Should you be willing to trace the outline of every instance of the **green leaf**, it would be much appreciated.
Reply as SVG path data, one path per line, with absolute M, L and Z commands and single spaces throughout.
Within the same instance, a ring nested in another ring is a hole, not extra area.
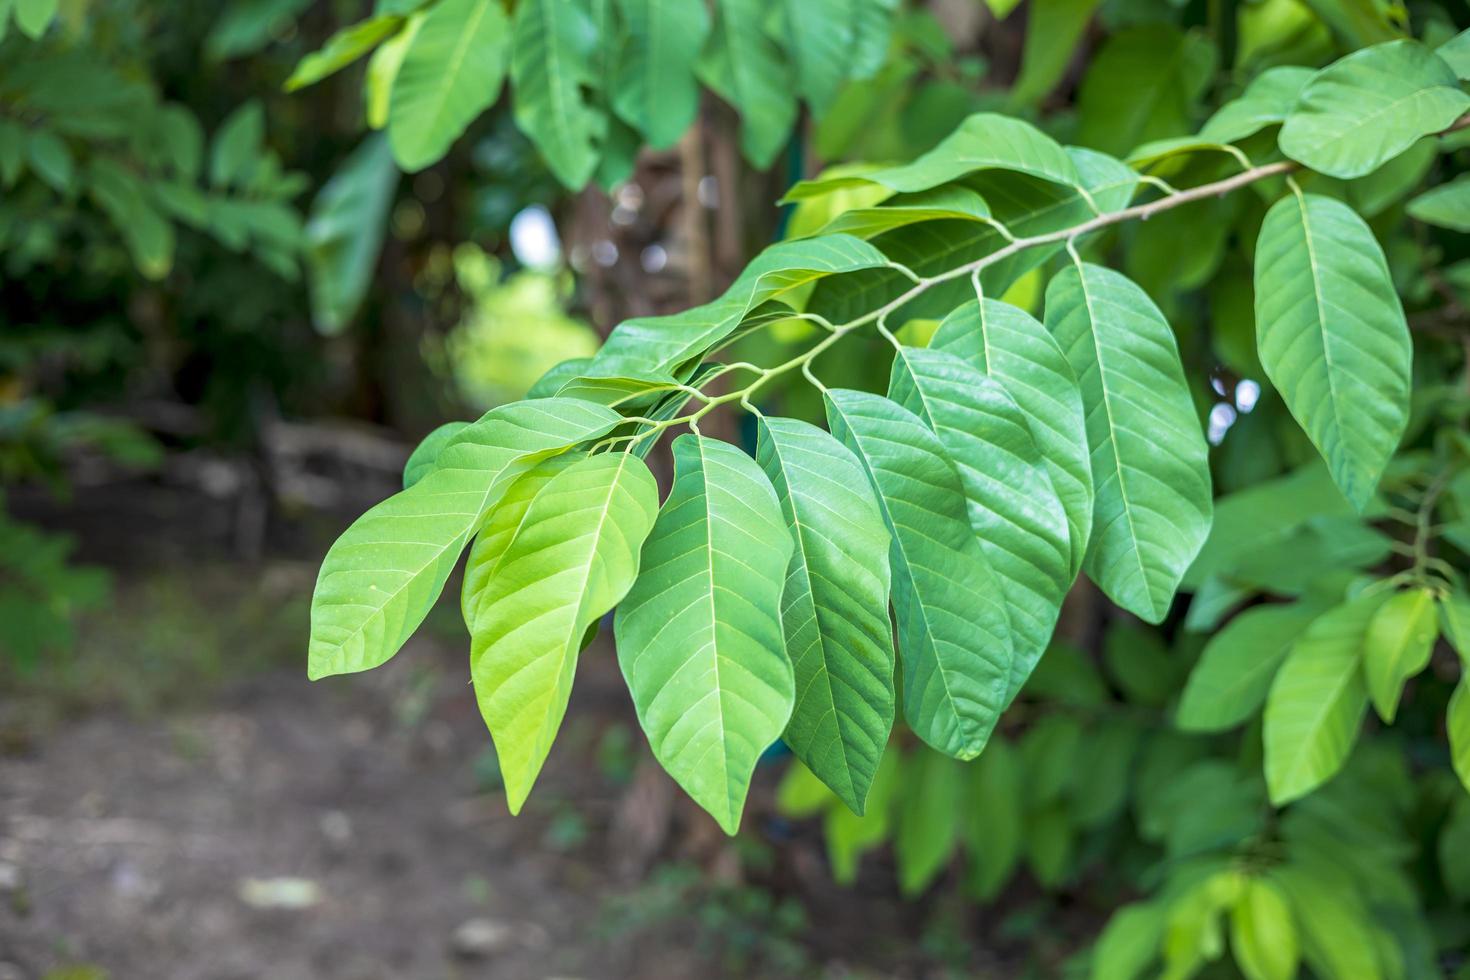
M 1335 879 L 1322 878 L 1304 865 L 1288 865 L 1270 872 L 1269 878 L 1285 892 L 1293 912 L 1305 960 L 1315 975 L 1356 980 L 1380 980 L 1383 976 L 1371 938 L 1371 921 L 1361 899 L 1354 891 L 1337 888 Z
M 890 580 L 888 532 L 859 462 L 848 449 L 823 430 L 795 419 L 761 418 L 757 459 L 774 487 L 795 545 L 782 594 L 781 615 L 787 652 L 793 663 L 797 696 L 784 738 L 795 754 L 856 813 L 860 814 L 892 728 L 895 708 L 894 675 L 895 659 L 888 610 Z
M 1446 716 L 1446 726 L 1453 768 L 1466 790 L 1470 793 L 1470 679 L 1470 671 L 1462 671 L 1461 679 L 1454 689 L 1448 704 Z
M 1178 660 L 1168 649 L 1158 631 L 1124 622 L 1112 624 L 1105 635 L 1103 645 L 1103 659 L 1117 687 L 1131 704 L 1161 706 L 1173 696 L 1183 672 Z
M 862 854 L 883 842 L 888 837 L 896 796 L 901 788 L 902 778 L 897 751 L 888 751 L 884 755 L 870 789 L 865 813 L 859 816 L 845 806 L 834 806 L 827 810 L 823 826 L 825 842 L 834 881 L 848 886 L 855 881 Z
M 70 151 L 65 142 L 52 131 L 44 129 L 36 129 L 31 131 L 26 147 L 27 158 L 34 173 L 59 193 L 66 194 L 71 191 L 75 175 L 75 165 Z
M 1406 196 L 1423 182 L 1438 156 L 1438 141 L 1431 136 L 1421 140 L 1402 154 L 1387 162 L 1368 175 L 1349 182 L 1347 186 L 1347 200 L 1363 218 L 1372 219 Z
M 751 261 L 729 289 L 716 301 L 674 315 L 628 319 L 615 328 L 589 368 L 588 375 L 603 377 L 635 377 L 670 373 L 704 356 L 707 351 L 730 336 L 756 308 L 788 291 L 830 275 L 888 266 L 888 259 L 872 245 L 849 235 L 829 235 L 772 245 Z
M 1292 980 L 1297 974 L 1299 955 L 1296 933 L 1290 908 L 1281 889 L 1268 879 L 1248 878 L 1243 884 L 1241 894 L 1231 911 L 1231 928 L 1230 939 L 1236 962 L 1247 980 Z
M 741 148 L 747 159 L 758 168 L 767 168 L 790 136 L 798 109 L 790 64 L 763 28 L 769 6 L 762 0 L 723 0 L 714 6 L 712 35 L 696 68 L 702 80 L 741 114 Z
M 804 764 L 798 760 L 792 763 L 777 788 L 775 803 L 777 811 L 781 815 L 799 819 L 819 814 L 834 806 L 837 799 L 830 788 L 824 783 Z
M 1139 902 L 1123 906 L 1114 913 L 1100 935 L 1092 955 L 1091 980 L 1134 980 L 1157 960 L 1167 918 L 1165 905 L 1153 902 Z
M 1111 153 L 1123 155 L 1142 143 L 1192 132 L 1194 106 L 1212 77 L 1215 65 L 1215 47 L 1202 35 L 1162 24 L 1131 28 L 1110 36 L 1093 58 L 1079 89 L 1078 106 L 1081 121 L 1077 135 L 1078 143 Z
M 936 752 L 920 749 L 908 758 L 903 769 L 903 785 L 899 794 L 898 825 L 895 833 L 894 852 L 900 889 L 905 896 L 917 896 L 927 889 L 950 862 L 958 836 L 963 770 L 951 759 Z
M 1449 65 L 1457 77 L 1462 80 L 1470 79 L 1470 29 L 1459 33 L 1443 43 L 1436 49 L 1436 54 Z
M 1276 676 L 1268 694 L 1264 718 L 1265 770 L 1272 803 L 1280 806 L 1306 795 L 1338 772 L 1351 749 L 1367 707 L 1367 693 L 1361 669 L 1363 642 L 1372 617 L 1388 596 L 1378 592 L 1356 598 L 1321 615 L 1298 637 Z
M 1055 493 L 1024 414 L 1000 383 L 955 355 L 940 350 L 900 347 L 891 372 L 889 397 L 921 419 L 935 433 L 958 474 L 965 496 L 969 520 L 1006 602 L 1012 633 L 1013 653 L 1006 701 L 1012 701 L 1049 644 L 1064 595 L 1070 584 L 1068 527 L 1065 513 Z
M 829 429 L 858 456 L 875 490 L 892 538 L 893 602 L 903 674 L 904 714 L 909 725 L 928 745 L 959 759 L 972 759 L 982 751 L 1004 705 L 1010 678 L 1011 651 L 1007 616 L 994 576 L 967 519 L 965 499 L 960 479 L 937 437 L 912 413 L 880 395 L 834 388 L 825 393 Z
M 672 490 L 642 551 L 643 571 L 616 615 L 615 630 L 619 661 L 655 756 L 674 779 L 732 835 L 736 832 L 754 768 L 761 753 L 781 735 L 790 716 L 795 697 L 793 670 L 784 645 L 778 607 L 793 545 L 770 481 L 752 460 L 730 444 L 686 434 L 674 441 L 675 476 Z
M 1029 7 L 1027 27 L 1021 58 L 1021 68 L 1010 93 L 1011 104 L 1018 106 L 1031 105 L 1041 100 L 1057 85 L 1076 53 L 1077 47 L 1101 0 L 1033 0 Z
M 1019 862 L 1025 833 L 1024 786 L 1015 751 L 1005 740 L 997 738 L 991 741 L 986 750 L 968 769 L 970 779 L 964 795 L 961 829 L 969 856 L 968 876 L 970 889 L 985 902 L 994 899 L 1012 876 Z
M 1258 352 L 1265 370 L 1296 419 L 1324 457 L 1340 490 L 1361 511 L 1366 505 L 1407 424 L 1412 347 L 1407 326 L 1383 253 L 1369 228 L 1346 204 L 1318 195 L 1291 194 L 1277 202 L 1266 215 L 1256 246 L 1255 301 Z
M 1429 48 L 1414 40 L 1396 40 L 1355 51 L 1319 72 L 1302 90 L 1297 104 L 1285 121 L 1278 139 L 1283 154 L 1321 173 L 1344 179 L 1363 176 L 1409 148 L 1422 137 L 1445 129 L 1470 107 L 1470 97 L 1460 91 L 1453 71 Z
M 674 145 L 697 116 L 699 93 L 693 70 L 711 26 L 706 5 L 675 0 L 616 0 L 624 22 L 623 42 L 616 67 L 616 85 L 612 92 L 612 107 L 625 122 L 642 132 L 651 148 L 664 148 Z
M 1291 112 L 1305 86 L 1317 73 L 1311 69 L 1297 66 L 1280 66 L 1267 69 L 1251 81 L 1242 95 L 1222 106 L 1200 129 L 1199 138 L 1222 143 L 1234 143 L 1245 139 L 1270 126 L 1282 124 Z
M 389 103 L 388 134 L 394 157 L 403 171 L 416 172 L 440 160 L 473 120 L 497 100 L 505 74 L 509 42 L 509 21 L 500 0 L 442 0 L 429 8 L 407 48 L 392 83 Z
M 855 22 L 852 16 L 853 0 L 780 0 L 785 16 L 786 44 L 795 67 L 796 91 L 808 102 L 815 113 L 823 114 L 832 102 L 848 73 L 848 65 L 853 53 Z
M 970 175 L 991 170 L 1010 171 L 1066 187 L 1078 186 L 1081 178 L 1072 159 L 1061 145 L 1027 122 L 1002 115 L 981 113 L 970 116 L 940 144 L 911 163 L 857 174 L 805 181 L 792 188 L 783 200 L 789 202 L 805 200 L 837 190 L 875 184 L 903 194 L 929 190 Z
M 522 0 L 515 10 L 512 34 L 510 73 L 514 87 L 514 116 L 519 127 L 536 145 L 556 178 L 568 189 L 580 190 L 591 177 L 599 157 L 594 143 L 605 125 L 605 119 L 583 92 L 598 84 L 591 67 L 598 40 L 595 25 L 581 0 Z
M 434 470 L 418 482 L 367 511 L 345 531 L 325 556 L 312 601 L 308 674 L 311 679 L 369 669 L 391 658 L 428 614 L 466 543 L 511 483 L 535 463 L 583 441 L 604 435 L 622 420 L 610 409 L 571 399 L 550 398 L 512 403 L 495 409 L 464 429 L 440 451 Z
M 155 280 L 165 278 L 171 269 L 176 238 L 173 227 L 147 200 L 147 185 L 135 174 L 109 158 L 99 157 L 91 161 L 86 177 L 88 193 L 107 216 L 123 239 L 136 266 L 145 277 Z
M 403 486 L 405 490 L 421 480 L 432 471 L 440 451 L 471 423 L 461 421 L 452 421 L 443 424 L 428 434 L 412 452 L 405 464 L 403 474 Z
M 368 53 L 400 30 L 404 23 L 404 17 L 389 14 L 376 16 L 344 28 L 334 33 L 320 49 L 304 57 L 283 85 L 286 92 L 291 92 L 316 83 L 340 70 Z
M 215 134 L 211 147 L 210 166 L 210 181 L 215 187 L 242 186 L 248 183 L 258 164 L 265 133 L 264 107 L 257 101 L 250 101 L 229 115 Z
M 320 190 L 312 205 L 305 231 L 308 280 L 314 325 L 322 333 L 331 335 L 342 332 L 359 307 L 372 280 L 387 228 L 388 214 L 400 177 L 386 138 L 375 133 L 358 146 Z
M 1451 182 L 1432 188 L 1409 202 L 1406 209 L 1412 217 L 1429 224 L 1463 233 L 1470 232 L 1470 175 L 1461 175 Z
M 1297 637 L 1321 610 L 1305 604 L 1261 605 L 1240 613 L 1208 641 L 1186 684 L 1177 709 L 1176 725 L 1184 731 L 1215 732 L 1231 728 L 1249 719 L 1264 702 L 1276 672 Z
M 1457 589 L 1440 598 L 1438 606 L 1441 628 L 1445 638 L 1459 655 L 1463 666 L 1470 670 L 1470 596 L 1461 589 Z
M 1054 490 L 1066 512 L 1070 541 L 1069 580 L 1080 569 L 1092 527 L 1093 487 L 1082 398 L 1074 372 L 1056 339 L 1032 315 L 1007 303 L 988 299 L 965 303 L 947 316 L 931 339 L 930 347 L 957 355 L 999 381 L 1025 413 L 1033 439 L 1041 451 Z
M 946 185 L 935 189 L 911 194 L 900 194 L 887 198 L 878 206 L 843 210 L 822 228 L 824 234 L 842 233 L 868 239 L 891 230 L 920 222 L 949 219 L 966 220 L 980 220 L 990 217 L 989 207 L 979 193 L 960 185 Z
M 363 84 L 364 107 L 367 125 L 374 130 L 384 129 L 389 121 L 392 88 L 405 58 L 426 16 L 421 10 L 409 16 L 397 34 L 381 44 L 369 60 Z
M 33 40 L 39 39 L 46 31 L 57 14 L 59 7 L 59 0 L 14 0 L 14 15 L 16 24 L 22 33 Z
M 566 710 L 582 640 L 589 628 L 622 599 L 637 577 L 640 550 L 658 511 L 657 484 L 644 462 L 628 453 L 607 453 L 578 460 L 555 475 L 539 489 L 483 588 L 465 599 L 471 628 L 471 671 L 479 706 L 494 740 L 511 812 L 518 813 L 546 758 Z
M 1027 831 L 1024 842 L 1028 864 L 1037 880 L 1045 889 L 1053 889 L 1064 881 L 1070 868 L 1075 841 L 1075 835 L 1066 811 L 1059 806 L 1050 806 L 1028 816 Z
M 1380 607 L 1369 624 L 1363 650 L 1364 675 L 1372 702 L 1378 714 L 1387 723 L 1393 722 L 1405 682 L 1427 666 L 1438 631 L 1434 594 L 1427 589 L 1419 588 L 1396 593 Z
M 1172 330 L 1144 291 L 1115 271 L 1084 263 L 1066 267 L 1049 282 L 1046 295 L 1046 324 L 1062 347 L 1079 380 L 1086 417 L 1095 495 L 1093 532 L 1084 564 L 1090 577 L 1117 603 L 1149 622 L 1159 623 L 1167 612 L 1176 587 L 1206 538 L 1211 520 L 1211 485 L 1206 446 L 1185 381 Z

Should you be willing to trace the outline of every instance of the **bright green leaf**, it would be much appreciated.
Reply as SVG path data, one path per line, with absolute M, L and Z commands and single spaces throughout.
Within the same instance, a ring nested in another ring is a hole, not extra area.
M 509 21 L 500 0 L 443 0 L 429 8 L 407 48 L 391 85 L 387 131 L 395 160 L 402 169 L 412 174 L 438 161 L 477 116 L 495 102 L 499 94 L 507 66 L 509 42 Z
M 762 0 L 723 0 L 714 6 L 712 36 L 696 68 L 702 80 L 741 114 L 741 151 L 758 168 L 768 167 L 789 137 L 798 111 L 790 64 L 764 28 L 768 5 Z
M 581 642 L 588 629 L 624 597 L 637 575 L 640 549 L 658 513 L 657 484 L 644 462 L 628 453 L 606 453 L 581 459 L 555 475 L 539 489 L 484 587 L 465 601 L 471 631 L 471 671 L 478 703 L 494 740 L 511 812 L 518 813 L 547 755 L 566 710 Z
M 462 421 L 452 421 L 443 424 L 428 434 L 413 451 L 405 464 L 403 474 L 403 486 L 405 490 L 422 479 L 432 471 L 440 451 L 470 423 Z
M 1236 960 L 1247 980 L 1292 980 L 1297 974 L 1299 954 L 1291 911 L 1281 890 L 1268 879 L 1250 878 L 1245 881 L 1239 898 L 1231 911 L 1231 944 Z
M 676 781 L 732 835 L 736 832 L 757 758 L 784 730 L 795 700 L 793 669 L 785 649 L 779 607 L 793 544 L 770 481 L 750 458 L 729 444 L 688 434 L 674 441 L 675 475 L 673 488 L 642 551 L 643 571 L 616 615 L 615 631 L 619 661 L 642 726 L 657 759 Z
M 1376 612 L 1368 627 L 1363 649 L 1364 675 L 1372 702 L 1379 716 L 1386 722 L 1393 722 L 1404 683 L 1427 666 L 1438 631 L 1434 594 L 1427 589 L 1419 588 L 1393 594 Z
M 1426 223 L 1463 233 L 1470 232 L 1470 176 L 1462 175 L 1453 181 L 1433 188 L 1418 196 L 1408 204 L 1407 209 L 1411 216 Z
M 346 27 L 333 34 L 321 48 L 302 59 L 284 85 L 286 91 L 291 92 L 313 84 L 335 73 L 368 53 L 399 31 L 405 19 L 395 15 L 379 15 Z
M 1200 138 L 1223 143 L 1232 143 L 1243 140 L 1268 127 L 1282 123 L 1291 112 L 1303 88 L 1316 73 L 1312 69 L 1296 66 L 1280 66 L 1268 69 L 1252 80 L 1242 95 L 1224 105 L 1212 115 L 1199 132 Z
M 522 0 L 515 10 L 512 32 L 510 73 L 514 87 L 514 114 L 518 126 L 537 146 L 553 173 L 567 189 L 579 190 L 589 181 L 599 159 L 594 143 L 607 123 L 600 112 L 588 99 L 584 90 L 596 86 L 597 81 L 590 67 L 598 41 L 596 26 L 580 0 Z
M 391 658 L 429 613 L 459 556 L 487 513 L 514 480 L 539 460 L 611 431 L 621 418 L 606 408 L 570 399 L 551 398 L 512 403 L 493 410 L 463 430 L 440 451 L 432 474 L 379 504 L 357 519 L 334 544 L 324 559 L 312 602 L 308 676 L 314 678 L 369 669 Z
M 1322 614 L 1298 637 L 1276 676 L 1268 694 L 1264 718 L 1265 770 L 1272 803 L 1280 806 L 1305 795 L 1338 773 L 1351 750 L 1367 707 L 1367 692 L 1361 670 L 1363 642 L 1372 617 L 1388 596 L 1378 593 L 1360 597 Z
M 650 147 L 666 148 L 678 141 L 696 117 L 699 93 L 693 70 L 711 25 L 705 4 L 673 0 L 616 0 L 625 25 L 621 50 L 616 67 L 616 85 L 611 94 L 613 108 L 623 120 L 643 133 Z
M 1470 679 L 1470 671 L 1465 671 L 1452 694 L 1447 707 L 1445 723 L 1453 767 L 1465 789 L 1470 793 Z
M 1256 606 L 1239 614 L 1208 641 L 1187 682 L 1176 713 L 1176 723 L 1181 730 L 1201 732 L 1224 731 L 1249 719 L 1265 700 L 1277 670 L 1298 635 L 1320 611 L 1304 603 Z

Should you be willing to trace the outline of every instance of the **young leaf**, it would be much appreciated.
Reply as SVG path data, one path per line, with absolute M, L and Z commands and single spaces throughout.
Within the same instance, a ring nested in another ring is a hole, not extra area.
M 439 426 L 427 435 L 413 451 L 405 464 L 403 474 L 403 489 L 407 489 L 431 472 L 440 451 L 470 423 L 462 421 L 451 421 Z
M 1156 307 L 1138 286 L 1114 271 L 1085 263 L 1066 267 L 1051 280 L 1046 293 L 1046 324 L 1062 347 L 1079 380 L 1086 417 L 1095 495 L 1093 533 L 1085 561 L 1088 574 L 1115 602 L 1149 622 L 1159 623 L 1167 612 L 1176 587 L 1205 540 L 1211 521 L 1211 485 L 1205 442 L 1185 383 L 1173 333 Z
M 1006 703 L 1014 699 L 1050 641 L 1063 598 L 1070 583 L 1068 531 L 1065 512 L 1057 498 L 1024 414 L 1000 384 L 952 353 L 902 346 L 894 360 L 888 396 L 920 418 L 937 436 L 957 471 L 965 494 L 969 519 L 1006 600 L 1013 634 L 1014 653 Z
M 637 576 L 640 549 L 652 526 L 658 509 L 657 486 L 645 463 L 633 455 L 617 452 L 583 458 L 560 471 L 539 489 L 485 586 L 465 603 L 471 609 L 471 672 L 480 708 L 494 740 L 511 812 L 518 813 L 545 759 L 566 710 L 582 639 L 591 626 L 622 599 Z
M 566 188 L 578 190 L 588 182 L 599 158 L 594 143 L 605 123 L 599 111 L 588 101 L 583 89 L 597 86 L 590 66 L 598 39 L 595 25 L 580 0 L 522 0 L 515 10 L 512 30 L 510 71 L 514 89 L 514 113 L 517 124 L 535 144 L 558 179 Z
M 1236 962 L 1247 980 L 1292 980 L 1297 974 L 1299 954 L 1291 910 L 1279 887 L 1268 879 L 1248 878 L 1243 884 L 1240 896 L 1231 910 L 1231 930 L 1230 939 Z
M 1393 722 L 1405 682 L 1427 666 L 1438 631 L 1434 595 L 1429 590 L 1420 588 L 1396 593 L 1380 607 L 1369 624 L 1364 645 L 1364 674 L 1370 696 L 1376 711 L 1385 722 Z
M 471 122 L 497 100 L 505 73 L 509 35 L 508 19 L 500 0 L 443 0 L 429 8 L 407 49 L 391 86 L 388 126 L 389 140 L 397 163 L 407 172 L 417 172 L 442 158 Z
M 1353 52 L 1322 70 L 1302 89 L 1298 102 L 1285 121 L 1277 141 L 1286 156 L 1324 174 L 1344 179 L 1363 176 L 1410 147 L 1421 137 L 1445 129 L 1470 107 L 1470 97 L 1460 90 L 1453 71 L 1433 51 L 1417 41 L 1405 39 L 1387 42 Z
M 921 749 L 908 758 L 903 770 L 904 784 L 899 795 L 898 820 L 894 846 L 900 890 L 907 896 L 917 896 L 927 889 L 951 860 L 958 834 L 963 771 L 955 761 L 936 752 Z
M 1264 717 L 1265 769 L 1272 804 L 1279 806 L 1302 797 L 1335 775 L 1347 759 L 1367 707 L 1367 693 L 1361 671 L 1362 648 L 1370 621 L 1387 596 L 1379 593 L 1358 597 L 1319 616 L 1295 642 L 1269 690 Z
M 1470 176 L 1462 175 L 1451 182 L 1432 188 L 1408 203 L 1407 210 L 1411 216 L 1423 222 L 1462 233 L 1470 233 Z
M 781 615 L 787 651 L 793 663 L 797 696 L 784 738 L 795 754 L 857 814 L 863 814 L 864 803 L 892 728 L 895 708 L 894 675 L 895 659 L 888 610 L 890 578 L 889 535 L 860 464 L 850 451 L 826 432 L 800 420 L 762 417 L 756 457 L 775 489 L 795 546 L 783 589 Z
M 612 92 L 612 107 L 625 122 L 642 132 L 652 148 L 666 148 L 676 143 L 696 116 L 699 94 L 693 70 L 710 27 L 706 5 L 673 0 L 616 0 L 624 21 L 623 45 L 616 65 L 616 85 Z
M 999 381 L 1025 413 L 1032 436 L 1043 456 L 1052 485 L 1066 513 L 1070 542 L 1069 580 L 1080 570 L 1092 526 L 1093 486 L 1081 393 L 1075 375 L 1056 339 L 1033 316 L 1008 303 L 988 299 L 965 303 L 946 317 L 932 338 L 929 347 L 955 354 Z
M 1255 284 L 1257 344 L 1262 365 L 1299 423 L 1326 460 L 1338 486 L 1359 511 L 1365 507 L 1406 426 L 1409 408 L 1411 343 L 1405 318 L 1382 252 L 1371 230 L 1346 204 L 1320 195 L 1289 194 L 1269 209 L 1257 241 Z
M 1297 637 L 1321 610 L 1303 603 L 1283 605 L 1265 605 L 1246 610 L 1235 617 L 1207 643 L 1186 684 L 1176 714 L 1176 725 L 1184 731 L 1209 732 L 1223 731 L 1247 720 L 1263 704 L 1275 673 Z
M 741 148 L 747 159 L 758 168 L 768 167 L 789 137 L 796 118 L 797 104 L 790 66 L 764 28 L 768 7 L 764 0 L 723 0 L 714 6 L 712 38 L 696 68 L 703 82 L 741 113 Z
M 346 27 L 334 33 L 320 49 L 302 58 L 284 84 L 285 91 L 292 92 L 311 85 L 331 75 L 355 61 L 398 32 L 404 22 L 404 17 L 391 14 L 382 14 Z
M 1269 872 L 1270 879 L 1282 888 L 1289 901 L 1297 928 L 1303 956 L 1314 975 L 1359 980 L 1380 980 L 1384 977 L 1371 937 L 1372 920 L 1363 899 L 1354 891 L 1337 887 L 1337 879 L 1320 875 L 1317 868 L 1302 864 L 1289 864 Z
M 1157 960 L 1167 918 L 1167 908 L 1160 902 L 1138 902 L 1120 907 L 1110 919 L 1100 935 L 1092 956 L 1091 980 L 1134 980 Z
M 574 400 L 553 398 L 507 404 L 490 412 L 463 430 L 440 451 L 433 473 L 371 509 L 350 525 L 325 556 L 312 601 L 308 675 L 311 679 L 369 669 L 391 658 L 428 614 L 466 543 L 510 483 L 538 461 L 583 441 L 604 435 L 622 420 L 610 409 Z
M 619 662 L 654 755 L 675 780 L 732 835 L 737 831 L 751 776 L 759 756 L 784 731 L 795 699 L 793 669 L 784 647 L 780 616 L 781 594 L 793 545 L 770 481 L 748 456 L 726 443 L 685 434 L 674 441 L 674 486 L 644 547 L 640 575 L 616 614 L 615 632 Z
M 835 388 L 825 393 L 829 429 L 858 456 L 875 491 L 892 538 L 893 600 L 903 674 L 904 714 L 911 729 L 935 749 L 960 759 L 975 758 L 984 747 L 1004 705 L 1009 685 L 1012 655 L 1007 614 L 990 566 L 968 521 L 962 484 L 937 437 L 912 413 L 880 395 Z

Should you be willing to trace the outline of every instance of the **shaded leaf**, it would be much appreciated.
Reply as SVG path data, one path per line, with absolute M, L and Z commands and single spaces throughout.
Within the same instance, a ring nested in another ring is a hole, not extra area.
M 991 569 L 966 517 L 965 499 L 960 479 L 938 439 L 919 418 L 886 398 L 858 391 L 834 389 L 824 393 L 830 431 L 858 456 L 875 491 L 892 538 L 893 599 L 903 674 L 904 715 L 912 730 L 933 747 L 959 759 L 975 758 L 985 746 L 1005 701 L 1010 678 L 1011 652 L 1007 614 Z
M 382 42 L 397 33 L 404 23 L 404 17 L 388 14 L 373 17 L 344 28 L 334 33 L 320 49 L 302 58 L 284 84 L 285 91 L 291 92 L 313 84 L 333 74 L 370 52 Z
M 1321 610 L 1302 603 L 1284 605 L 1263 605 L 1243 611 L 1208 641 L 1186 684 L 1176 712 L 1176 725 L 1186 731 L 1210 732 L 1227 730 L 1249 719 L 1265 700 L 1275 674 L 1299 634 Z
M 757 459 L 774 487 L 795 545 L 782 594 L 781 617 L 787 652 L 793 663 L 797 697 L 783 740 L 855 812 L 860 814 L 892 728 L 895 707 L 894 674 L 895 660 L 889 616 L 889 535 L 860 464 L 850 451 L 823 430 L 797 419 L 761 418 Z
M 1408 213 L 1413 217 L 1426 223 L 1463 233 L 1470 232 L 1470 175 L 1462 175 L 1450 182 L 1433 188 L 1413 199 L 1407 206 Z
M 741 114 L 741 148 L 747 159 L 758 168 L 768 167 L 788 139 L 798 111 L 790 64 L 763 27 L 769 6 L 762 0 L 724 0 L 714 6 L 712 36 L 696 68 L 702 80 Z
M 693 70 L 711 25 L 705 4 L 668 0 L 616 0 L 624 22 L 623 41 L 616 66 L 616 83 L 611 95 L 613 108 L 623 120 L 643 133 L 652 148 L 665 148 L 674 145 L 693 121 L 698 107 L 698 89 Z
M 335 334 L 344 329 L 360 305 L 374 274 L 387 228 L 388 214 L 400 177 L 386 138 L 373 134 L 360 144 L 324 185 L 313 202 L 305 230 L 307 267 L 314 326 L 323 334 Z
M 589 101 L 583 89 L 596 87 L 598 81 L 591 70 L 592 58 L 598 42 L 596 27 L 581 0 L 523 0 L 515 9 L 512 31 L 510 69 L 515 94 L 513 105 L 517 125 L 536 145 L 557 179 L 568 189 L 579 190 L 588 182 L 599 160 L 595 142 L 606 123 L 601 114 Z

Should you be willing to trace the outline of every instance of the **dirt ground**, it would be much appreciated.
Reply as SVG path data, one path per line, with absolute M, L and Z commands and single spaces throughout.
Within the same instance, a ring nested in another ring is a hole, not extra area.
M 116 490 L 99 502 L 80 494 L 62 514 L 39 515 L 83 539 L 80 559 L 110 566 L 116 587 L 108 608 L 83 620 L 76 650 L 31 672 L 0 671 L 0 980 L 414 980 L 596 978 L 1018 976 L 974 942 L 975 910 L 943 887 L 921 903 L 899 901 L 884 857 L 870 858 L 855 889 L 832 885 L 816 828 L 782 820 L 771 804 L 783 761 L 761 765 L 740 837 L 728 839 L 652 764 L 605 636 L 584 653 L 567 721 L 524 813 L 512 818 L 505 808 L 493 751 L 468 684 L 467 639 L 448 601 L 391 663 L 366 674 L 309 683 L 304 670 L 307 611 L 320 543 L 306 536 L 270 543 L 271 558 L 244 562 L 228 554 L 229 524 L 196 513 L 203 531 L 187 540 L 157 532 L 159 517 L 188 512 L 187 500 L 160 501 L 156 486 L 139 498 L 159 513 L 120 514 Z

